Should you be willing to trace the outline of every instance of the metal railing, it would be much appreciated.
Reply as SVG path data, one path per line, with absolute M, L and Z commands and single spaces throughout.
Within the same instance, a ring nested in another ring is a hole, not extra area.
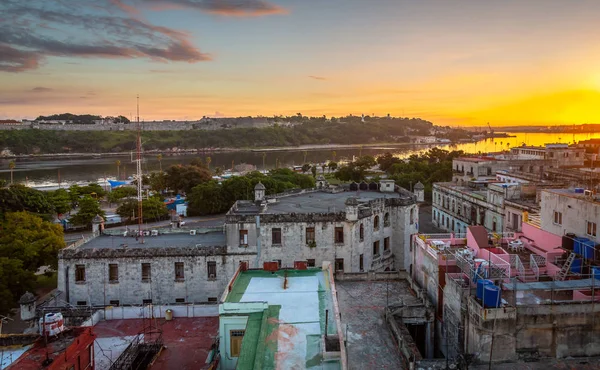
M 87 237 L 83 237 L 83 238 L 76 241 L 68 246 L 66 247 L 69 249 L 75 249 L 87 243 L 95 238 L 100 234 L 96 232 L 94 232 L 91 236 Z
M 535 255 L 531 254 L 533 255 L 530 255 L 530 267 L 534 274 L 536 278 L 536 280 L 539 280 L 539 268 L 537 262 L 533 256 Z
M 518 273 L 520 276 L 524 276 L 525 274 L 525 270 L 524 266 L 521 261 L 520 257 L 517 255 L 515 255 L 516 259 L 516 266 Z

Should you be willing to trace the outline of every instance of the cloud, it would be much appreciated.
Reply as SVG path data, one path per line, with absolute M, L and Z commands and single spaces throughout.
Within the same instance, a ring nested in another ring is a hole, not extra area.
M 193 63 L 211 60 L 211 55 L 202 52 L 190 42 L 188 34 L 166 27 L 158 26 L 134 17 L 120 5 L 121 1 L 103 0 L 82 3 L 77 0 L 58 0 L 46 7 L 46 0 L 31 0 L 27 2 L 12 0 L 3 0 L 0 4 L 0 13 L 14 22 L 0 22 L 0 71 L 11 72 L 20 72 L 38 68 L 42 60 L 50 56 L 88 58 L 121 58 L 125 59 L 144 58 L 162 62 L 184 62 Z M 38 27 L 42 24 L 48 26 L 52 29 Z
M 280 6 L 276 5 L 264 0 L 144 0 L 148 3 L 152 3 L 162 5 L 167 7 L 195 9 L 207 13 L 224 16 L 241 17 L 250 17 L 280 14 L 287 14 L 288 10 Z
M 328 79 L 325 77 L 319 76 L 309 75 L 308 77 L 312 79 L 317 80 L 324 81 Z
M 51 88 L 38 86 L 34 88 L 30 91 L 40 93 L 53 91 L 53 89 Z

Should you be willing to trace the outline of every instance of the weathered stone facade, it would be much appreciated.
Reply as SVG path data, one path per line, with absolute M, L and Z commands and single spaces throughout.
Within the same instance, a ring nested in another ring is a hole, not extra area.
M 369 191 L 359 194 L 352 192 L 311 191 L 280 198 L 264 198 L 263 190 L 257 189 L 257 202 L 238 201 L 226 215 L 225 232 L 190 233 L 185 234 L 159 230 L 159 235 L 146 237 L 146 244 L 140 244 L 132 237 L 101 235 L 93 239 L 65 249 L 59 253 L 58 289 L 63 292 L 64 300 L 73 305 L 138 305 L 151 302 L 155 304 L 194 303 L 213 301 L 223 290 L 241 262 L 247 262 L 250 268 L 261 268 L 265 261 L 279 261 L 282 268 L 293 268 L 296 261 L 308 261 L 310 266 L 320 266 L 327 260 L 339 270 L 347 272 L 396 270 L 407 269 L 409 256 L 404 252 L 410 241 L 411 235 L 417 232 L 418 209 L 414 198 L 401 189 L 390 192 Z M 290 198 L 300 211 L 288 211 Z

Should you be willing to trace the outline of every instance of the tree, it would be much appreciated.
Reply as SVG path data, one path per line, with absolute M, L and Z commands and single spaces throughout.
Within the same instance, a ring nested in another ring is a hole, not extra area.
M 132 187 L 125 186 L 121 186 L 112 190 L 107 196 L 108 201 L 112 203 L 116 203 L 123 199 L 123 198 L 130 197 L 135 197 L 137 194 L 137 189 Z
M 312 174 L 314 178 L 316 178 L 317 170 L 317 166 L 315 165 L 316 166 L 312 166 L 311 169 Z
M 118 181 L 121 177 L 120 172 L 121 161 L 116 159 L 115 164 L 117 167 L 117 179 Z
M 17 300 L 28 290 L 34 290 L 35 273 L 40 266 L 49 265 L 56 268 L 58 251 L 65 246 L 62 229 L 60 226 L 43 220 L 39 217 L 27 212 L 7 212 L 1 225 L 2 233 L 0 233 L 0 314 L 6 314 L 9 310 L 17 305 Z
M 311 165 L 307 163 L 306 163 L 302 165 L 302 169 L 301 167 L 303 173 L 304 173 L 308 172 L 311 168 Z
M 325 168 L 326 170 L 327 166 L 324 162 L 321 166 L 322 170 L 322 174 L 326 173 L 325 172 Z
M 332 161 L 331 160 L 328 164 L 329 170 L 330 172 L 334 172 L 338 168 L 338 164 L 336 162 Z
M 206 157 L 206 166 L 209 170 L 210 169 L 210 165 L 212 161 L 211 157 Z
M 341 166 L 335 173 L 335 177 L 342 181 L 349 181 L 360 182 L 364 180 L 365 176 L 365 171 L 362 167 L 354 166 L 350 164 L 350 165 Z
M 77 213 L 70 218 L 70 222 L 75 225 L 89 226 L 93 218 L 97 215 L 104 217 L 104 212 L 100 208 L 98 201 L 93 198 L 89 195 L 84 195 L 79 201 L 79 209 Z
M 151 198 L 142 200 L 143 217 L 143 221 L 158 221 L 169 215 L 165 204 L 158 197 L 151 197 Z M 122 203 L 117 209 L 117 213 L 123 218 L 125 218 L 130 221 L 136 217 L 137 219 L 138 207 L 138 200 L 131 199 Z
M 162 162 L 163 156 L 160 152 L 157 156 L 157 159 L 159 163 L 159 171 L 162 172 Z
M 30 188 L 20 184 L 16 184 L 6 188 L 0 189 L 0 221 L 3 213 L 12 212 L 25 211 L 37 214 L 41 217 L 51 220 L 51 216 L 54 212 L 54 207 L 49 201 L 46 193 L 35 189 Z
M 155 192 L 160 193 L 162 193 L 167 187 L 167 175 L 163 172 L 154 172 L 150 174 L 149 181 L 150 189 Z
M 212 178 L 212 174 L 204 167 L 193 165 L 184 166 L 180 165 L 172 166 L 167 170 L 167 186 L 171 189 L 177 192 L 183 192 L 187 193 L 194 187 L 200 184 L 210 181 Z
M 226 211 L 228 204 L 224 198 L 221 186 L 215 181 L 209 181 L 209 182 L 198 185 L 194 187 L 188 196 L 188 215 L 204 215 L 220 213 Z
M 12 186 L 13 182 L 13 172 L 16 166 L 16 164 L 14 160 L 11 160 L 8 165 L 10 172 L 10 183 Z
M 54 191 L 48 192 L 48 198 L 50 202 L 53 206 L 55 211 L 59 216 L 68 212 L 72 209 L 72 202 L 69 193 L 66 189 L 58 189 Z
M 91 196 L 100 198 L 105 196 L 106 194 L 106 190 L 96 183 L 90 183 L 87 185 L 79 188 L 79 194 L 84 195 L 89 195 Z

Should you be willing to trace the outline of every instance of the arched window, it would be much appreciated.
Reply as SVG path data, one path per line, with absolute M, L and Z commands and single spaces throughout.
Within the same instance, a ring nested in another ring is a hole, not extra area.
M 385 213 L 384 216 L 384 225 L 385 227 L 390 226 L 389 213 Z
M 493 222 L 492 229 L 494 232 L 498 231 L 497 228 L 497 220 L 495 216 L 493 218 Z
M 411 208 L 410 211 L 410 216 L 409 214 L 410 220 L 410 224 L 414 224 L 414 208 Z
M 359 237 L 360 241 L 364 240 L 364 226 L 361 222 L 359 229 Z
M 377 230 L 379 229 L 379 217 L 377 214 L 374 218 L 374 229 Z

